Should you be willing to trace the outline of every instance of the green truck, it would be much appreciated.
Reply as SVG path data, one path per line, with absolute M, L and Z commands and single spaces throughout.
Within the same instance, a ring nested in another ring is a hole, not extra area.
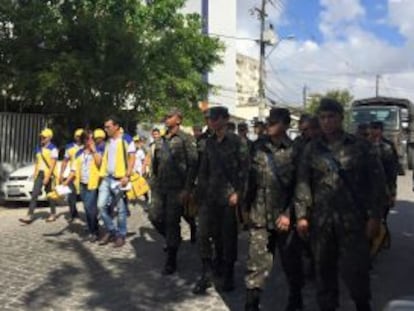
M 359 124 L 364 123 L 369 123 L 372 121 L 381 121 L 384 125 L 384 136 L 394 143 L 399 155 L 400 165 L 400 174 L 404 174 L 407 169 L 413 169 L 414 165 L 414 107 L 413 103 L 406 99 L 387 97 L 375 97 L 371 98 L 361 99 L 353 101 L 351 105 L 350 122 L 350 130 L 354 132 Z

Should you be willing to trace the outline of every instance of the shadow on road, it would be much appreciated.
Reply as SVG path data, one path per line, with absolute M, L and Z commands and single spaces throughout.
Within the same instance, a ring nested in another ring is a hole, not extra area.
M 91 310 L 98 308 L 109 310 L 160 310 L 160 302 L 165 302 L 163 310 L 172 310 L 167 305 L 173 305 L 182 301 L 196 298 L 191 292 L 191 287 L 196 277 L 193 267 L 197 264 L 193 261 L 198 260 L 195 246 L 186 242 L 182 243 L 178 258 L 179 270 L 175 275 L 166 277 L 161 275 L 161 271 L 164 261 L 161 238 L 152 228 L 144 227 L 139 230 L 138 236 L 133 237 L 130 242 L 136 254 L 136 258 L 111 258 L 105 263 L 87 247 L 77 239 L 72 239 L 64 241 L 49 241 L 63 250 L 70 250 L 77 253 L 84 266 L 80 268 L 65 264 L 60 268 L 51 272 L 47 277 L 44 283 L 28 293 L 25 300 L 26 306 L 32 309 L 42 309 L 56 307 L 56 302 L 61 298 L 73 295 L 73 291 L 80 282 L 87 293 L 86 304 L 82 309 Z M 111 246 L 107 246 L 109 252 L 114 252 Z

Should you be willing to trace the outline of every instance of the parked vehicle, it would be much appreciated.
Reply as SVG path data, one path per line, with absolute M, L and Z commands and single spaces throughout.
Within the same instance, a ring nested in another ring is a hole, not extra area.
M 30 164 L 16 170 L 12 172 L 4 183 L 2 191 L 4 194 L 4 201 L 19 201 L 26 202 L 30 201 L 33 187 L 34 180 L 34 176 L 35 164 Z M 46 193 L 43 191 L 41 195 L 38 197 L 38 201 L 46 201 Z M 63 176 L 68 176 L 70 168 L 68 166 Z M 61 162 L 57 162 L 58 170 L 60 170 Z
M 409 100 L 405 99 L 385 97 L 374 97 L 365 99 L 355 100 L 351 106 L 351 111 L 350 130 L 354 132 L 359 124 L 364 123 L 369 123 L 373 121 L 381 121 L 384 125 L 384 136 L 394 143 L 399 155 L 400 168 L 400 174 L 404 174 L 405 170 L 414 168 L 414 106 Z

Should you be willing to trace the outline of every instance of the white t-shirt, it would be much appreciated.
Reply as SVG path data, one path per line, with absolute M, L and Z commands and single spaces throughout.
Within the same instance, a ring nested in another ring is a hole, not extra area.
M 144 173 L 142 171 L 143 167 L 143 163 L 145 159 L 145 153 L 142 149 L 138 149 L 136 152 L 135 166 L 134 168 L 135 172 L 136 172 L 141 175 Z
M 108 159 L 107 174 L 112 176 L 115 172 L 116 162 L 116 151 L 117 145 L 119 140 L 122 139 L 122 136 L 114 139 L 112 138 L 109 139 L 108 146 Z M 131 139 L 131 141 L 128 145 L 127 152 L 129 154 L 134 153 L 136 152 L 136 148 L 134 143 Z

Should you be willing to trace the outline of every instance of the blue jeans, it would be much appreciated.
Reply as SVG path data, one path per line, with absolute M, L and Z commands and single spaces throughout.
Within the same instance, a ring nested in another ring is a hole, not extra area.
M 115 225 L 114 221 L 110 215 L 109 216 L 107 205 L 110 199 L 115 197 L 120 191 L 119 187 L 114 188 L 113 186 L 117 181 L 114 179 L 109 177 L 105 177 L 102 181 L 99 188 L 98 202 L 97 206 L 101 217 L 103 221 L 108 232 L 117 236 L 126 237 L 127 231 L 127 208 L 124 200 L 120 199 L 117 204 L 118 213 L 116 217 L 118 223 Z
M 88 190 L 87 185 L 81 183 L 80 188 L 80 195 L 84 206 L 86 217 L 87 224 L 90 234 L 98 235 L 98 218 L 97 199 L 98 189 L 92 190 Z

